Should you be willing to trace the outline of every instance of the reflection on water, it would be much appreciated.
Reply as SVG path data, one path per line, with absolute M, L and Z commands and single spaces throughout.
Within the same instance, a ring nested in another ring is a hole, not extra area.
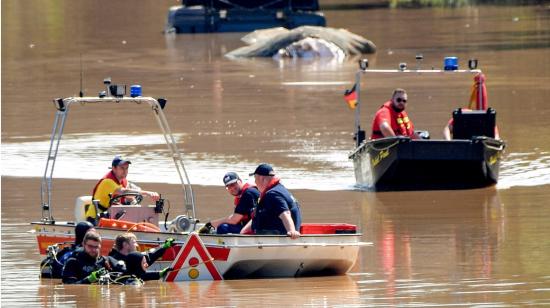
M 533 186 L 549 184 L 550 182 L 550 153 L 545 151 L 538 151 L 530 153 L 511 153 L 507 155 L 506 159 L 501 162 L 500 179 L 497 188 L 508 188 L 512 186 Z
M 549 303 L 538 288 L 549 290 L 550 277 L 534 272 L 532 276 L 527 275 L 511 278 L 505 274 L 511 269 L 502 266 L 513 259 L 516 267 L 524 263 L 537 262 L 533 259 L 517 259 L 518 251 L 505 247 L 505 243 L 512 235 L 508 232 L 516 232 L 517 220 L 513 219 L 494 188 L 464 191 L 381 193 L 365 193 L 363 201 L 363 221 L 368 221 L 367 231 L 375 243 L 375 252 L 367 257 L 368 273 L 356 274 L 362 295 L 366 294 L 374 305 L 389 305 L 406 302 L 416 307 L 448 304 L 449 297 L 473 305 L 484 303 L 488 305 L 499 305 L 503 303 L 522 305 Z M 523 293 L 529 293 L 528 298 L 539 299 L 534 301 L 515 299 Z
M 83 304 L 95 306 L 111 305 L 115 307 L 129 306 L 142 307 L 156 307 L 160 305 L 168 305 L 172 307 L 226 307 L 246 305 L 253 305 L 259 307 L 266 307 L 279 306 L 282 300 L 296 306 L 337 306 L 348 307 L 361 304 L 357 283 L 350 277 L 344 276 L 322 278 L 322 283 L 330 285 L 330 288 L 319 287 L 320 280 L 316 278 L 290 279 L 271 279 L 253 280 L 254 287 L 251 291 L 251 282 L 244 280 L 222 281 L 209 281 L 174 283 L 163 283 L 151 280 L 142 286 L 103 286 L 99 285 L 79 286 L 66 286 L 56 285 L 57 281 L 42 280 L 36 294 L 31 298 L 39 298 L 42 305 L 79 305 Z M 21 299 L 9 297 L 3 299 L 3 304 L 22 304 Z
M 379 241 L 378 252 L 385 273 L 392 277 L 396 271 L 403 271 L 410 279 L 415 267 L 428 266 L 422 272 L 447 270 L 454 271 L 449 265 L 467 264 L 470 268 L 468 272 L 486 278 L 491 272 L 492 259 L 505 235 L 505 209 L 501 203 L 494 188 L 466 191 L 454 191 L 421 193 L 417 192 L 392 194 L 386 193 L 366 194 L 369 201 L 369 213 L 374 212 L 380 222 L 379 233 L 375 235 Z M 412 250 L 418 243 L 423 243 L 423 251 Z M 429 225 L 423 224 L 427 221 L 432 221 Z
M 59 149 L 54 177 L 73 179 L 98 179 L 105 174 L 114 154 L 122 154 L 132 160 L 133 164 L 129 177 L 130 181 L 179 184 L 179 179 L 162 135 L 104 135 L 65 135 Z M 283 151 L 283 156 L 302 161 L 302 167 L 291 168 L 274 166 L 287 187 L 321 190 L 330 190 L 353 189 L 354 181 L 352 164 L 347 158 L 347 152 L 336 147 L 327 147 L 321 144 L 317 138 L 306 133 L 302 137 L 297 131 L 291 140 L 283 140 L 288 143 L 286 149 L 266 151 L 271 154 Z M 223 154 L 199 153 L 184 153 L 184 162 L 192 183 L 196 185 L 207 185 L 222 186 L 221 179 L 229 168 L 244 177 L 254 169 L 260 161 L 250 161 Z M 49 148 L 49 141 L 30 141 L 28 142 L 6 143 L 2 144 L 2 176 L 10 176 L 39 177 L 43 175 Z M 182 134 L 175 134 L 176 141 L 182 144 L 187 137 Z M 107 143 L 110 147 L 109 151 L 103 151 Z M 272 141 L 284 142 L 276 137 Z M 26 164 L 18 164 L 23 159 Z M 306 183 L 301 179 L 308 177 Z
M 358 284 L 363 304 L 379 307 L 393 307 L 397 306 L 414 307 L 447 307 L 451 306 L 478 307 L 500 307 L 519 306 L 542 306 L 550 304 L 546 296 L 550 290 L 547 286 L 550 280 L 542 276 L 540 281 L 532 281 L 518 282 L 508 279 L 496 279 L 472 278 L 455 280 L 450 278 L 446 281 L 439 279 L 422 278 L 418 279 L 401 279 L 396 281 L 392 291 L 388 292 L 386 281 L 372 280 L 359 280 Z
M 129 157 L 135 163 L 130 175 L 131 180 L 138 182 L 149 182 L 178 184 L 179 178 L 174 169 L 162 135 L 156 134 L 144 135 L 88 134 L 65 135 L 60 147 L 54 176 L 58 178 L 89 179 L 98 179 L 103 175 L 114 154 L 119 153 Z M 333 190 L 370 190 L 369 186 L 355 186 L 353 163 L 348 158 L 348 144 L 344 142 L 330 146 L 323 144 L 318 134 L 306 131 L 296 131 L 284 138 L 275 135 L 271 137 L 272 142 L 286 143 L 285 148 L 264 151 L 264 155 L 278 155 L 301 162 L 301 166 L 275 166 L 287 186 L 294 189 Z M 195 137 L 185 134 L 175 134 L 176 141 L 181 145 L 184 152 L 184 159 L 192 184 L 220 186 L 223 175 L 230 169 L 242 175 L 248 174 L 260 162 L 221 153 L 185 153 L 185 141 Z M 516 186 L 536 186 L 550 184 L 550 153 L 540 151 L 533 153 L 508 153 L 502 163 L 497 188 L 504 189 Z M 20 137 L 18 142 L 2 144 L 2 176 L 14 176 L 37 177 L 42 176 L 49 147 L 49 141 L 31 141 L 23 142 Z M 198 134 L 201 138 L 216 136 L 225 132 L 212 131 Z M 109 151 L 103 151 L 107 143 L 110 147 Z M 18 164 L 23 158 L 25 165 Z M 363 174 L 367 174 L 369 170 L 362 170 Z M 368 169 L 368 164 L 363 165 Z

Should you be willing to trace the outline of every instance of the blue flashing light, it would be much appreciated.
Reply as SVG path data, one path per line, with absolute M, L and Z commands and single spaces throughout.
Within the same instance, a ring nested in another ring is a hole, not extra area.
M 456 57 L 445 57 L 444 60 L 444 70 L 447 71 L 458 70 L 458 58 Z
M 131 85 L 130 90 L 130 96 L 133 97 L 138 97 L 142 95 L 142 89 L 140 85 Z

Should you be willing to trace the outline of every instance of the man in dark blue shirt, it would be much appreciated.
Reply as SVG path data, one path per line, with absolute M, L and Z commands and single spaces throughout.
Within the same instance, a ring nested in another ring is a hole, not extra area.
M 212 227 L 216 229 L 216 234 L 229 234 L 227 233 L 239 234 L 242 228 L 250 221 L 252 213 L 260 194 L 256 187 L 247 183 L 243 183 L 237 173 L 233 172 L 229 172 L 223 177 L 223 181 L 228 192 L 235 197 L 234 200 L 234 204 L 235 208 L 232 214 L 226 217 L 214 220 L 208 223 L 204 227 L 199 230 L 199 233 L 208 233 Z
M 247 233 L 251 230 L 256 234 L 276 234 L 287 235 L 294 239 L 300 237 L 301 216 L 299 204 L 292 194 L 280 183 L 280 179 L 276 177 L 272 166 L 268 164 L 260 164 L 250 176 L 254 175 L 256 184 L 260 192 L 260 199 L 257 206 L 252 220 L 240 233 Z

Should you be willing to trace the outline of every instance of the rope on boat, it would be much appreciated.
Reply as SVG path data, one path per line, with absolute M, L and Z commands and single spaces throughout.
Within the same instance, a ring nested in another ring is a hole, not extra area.
M 374 146 L 372 142 L 368 143 L 365 142 L 360 146 L 352 153 L 348 156 L 351 160 L 352 159 L 361 152 L 365 149 L 371 148 L 372 149 L 376 151 L 381 151 L 386 150 L 393 147 L 399 143 L 402 138 L 399 138 L 399 139 L 395 141 L 391 144 L 387 146 L 380 148 Z M 382 143 L 384 142 L 380 142 L 378 143 Z

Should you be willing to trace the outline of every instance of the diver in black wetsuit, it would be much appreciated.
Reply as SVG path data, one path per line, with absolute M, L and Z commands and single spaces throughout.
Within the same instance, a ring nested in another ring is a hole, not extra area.
M 75 242 L 69 246 L 64 247 L 59 251 L 57 251 L 57 244 L 53 246 L 48 247 L 48 256 L 41 263 L 41 278 L 61 278 L 62 276 L 63 267 L 67 261 L 78 249 L 82 249 L 82 244 L 85 234 L 89 231 L 95 231 L 94 226 L 90 222 L 84 221 L 78 223 L 75 227 Z
M 126 261 L 128 255 L 133 252 L 136 252 L 138 247 L 137 241 L 137 237 L 132 233 L 124 233 L 118 235 L 115 239 L 114 248 L 109 252 L 109 256 L 110 256 L 118 260 Z M 162 245 L 158 247 L 147 252 L 140 253 L 145 256 L 148 266 L 152 265 L 154 262 L 163 256 L 166 250 L 175 245 L 173 238 L 168 238 Z
M 63 283 L 68 284 L 89 284 L 98 282 L 99 278 L 109 272 L 107 271 L 124 271 L 125 267 L 112 257 L 103 257 L 100 255 L 101 247 L 101 237 L 95 232 L 87 232 L 82 243 L 82 249 L 78 249 L 67 261 L 63 269 L 62 278 Z
M 160 271 L 154 272 L 147 271 L 148 265 L 147 261 L 146 256 L 138 252 L 131 252 L 126 257 L 126 270 L 121 277 L 117 278 L 117 282 L 125 284 L 140 284 L 144 281 L 151 280 L 158 280 L 165 277 L 168 272 L 172 270 L 169 266 Z

